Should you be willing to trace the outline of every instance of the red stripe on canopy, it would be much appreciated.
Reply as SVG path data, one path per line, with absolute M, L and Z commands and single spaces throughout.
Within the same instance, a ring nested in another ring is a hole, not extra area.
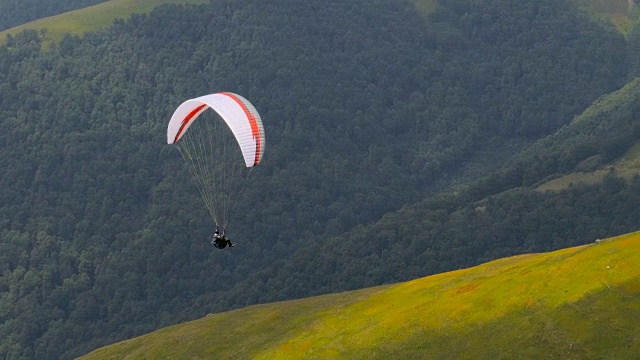
M 256 141 L 256 150 L 253 167 L 259 163 L 260 158 L 261 146 L 261 139 L 259 127 L 255 115 L 251 112 L 243 101 L 232 93 L 224 92 L 219 93 L 227 96 L 232 99 L 241 107 L 248 119 L 251 127 L 253 139 Z
M 176 143 L 181 136 L 181 135 L 188 124 L 194 119 L 195 115 L 199 113 L 203 108 L 207 106 L 206 104 L 202 104 L 192 110 L 183 120 L 181 124 L 180 128 L 175 137 L 173 143 Z

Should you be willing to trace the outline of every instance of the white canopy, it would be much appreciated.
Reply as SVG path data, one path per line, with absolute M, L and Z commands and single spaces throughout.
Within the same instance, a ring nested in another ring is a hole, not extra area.
M 265 139 L 263 126 L 261 118 L 254 106 L 247 100 L 239 95 L 227 92 L 206 95 L 185 101 L 175 111 L 169 122 L 167 130 L 167 144 L 177 143 L 200 114 L 209 108 L 217 112 L 230 128 L 239 145 L 247 167 L 257 166 L 263 156 L 265 145 Z

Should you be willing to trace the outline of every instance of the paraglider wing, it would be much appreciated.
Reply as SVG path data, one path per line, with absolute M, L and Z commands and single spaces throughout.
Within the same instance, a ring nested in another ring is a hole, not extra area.
M 209 108 L 217 112 L 226 123 L 235 137 L 239 145 L 247 167 L 252 167 L 258 165 L 264 153 L 265 141 L 264 131 L 261 118 L 254 106 L 247 100 L 239 95 L 226 92 L 221 92 L 187 100 L 176 109 L 169 123 L 167 131 L 167 144 L 177 143 L 200 114 Z
M 253 105 L 240 95 L 227 92 L 206 95 L 185 101 L 176 109 L 169 122 L 167 129 L 167 143 L 176 145 L 183 157 L 195 183 L 216 225 L 225 226 L 234 206 L 236 197 L 241 191 L 253 167 L 259 164 L 263 156 L 265 147 L 265 136 L 261 118 Z M 204 114 L 208 108 L 215 112 Z

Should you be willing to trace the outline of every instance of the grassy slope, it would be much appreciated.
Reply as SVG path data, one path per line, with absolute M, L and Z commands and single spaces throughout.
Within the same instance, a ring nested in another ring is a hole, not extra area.
M 606 174 L 613 170 L 617 175 L 630 179 L 640 174 L 640 143 L 630 149 L 627 153 L 615 162 L 591 172 L 575 172 L 552 180 L 540 185 L 537 189 L 541 191 L 560 191 L 565 189 L 574 184 L 584 183 L 585 184 L 593 184 L 601 182 Z M 603 96 L 581 114 L 575 118 L 569 127 L 578 126 L 583 122 L 596 121 L 604 123 L 615 123 L 616 119 L 612 119 L 612 116 L 620 116 L 615 111 L 635 101 L 638 96 L 638 89 L 640 89 L 640 79 L 635 79 L 621 89 L 613 93 Z
M 575 184 L 596 184 L 602 182 L 603 178 L 611 171 L 615 171 L 615 175 L 630 179 L 640 174 L 640 145 L 636 145 L 630 150 L 619 160 L 607 167 L 591 172 L 572 173 L 547 182 L 536 188 L 540 191 L 561 191 L 566 189 Z
M 36 30 L 47 29 L 47 34 L 46 41 L 53 42 L 57 42 L 67 33 L 82 35 L 86 32 L 94 31 L 104 29 L 110 26 L 116 18 L 120 18 L 127 19 L 132 13 L 148 13 L 155 7 L 162 4 L 173 3 L 205 3 L 209 0 L 112 0 L 100 4 L 37 20 L 0 32 L 0 42 L 4 42 L 8 34 L 14 35 L 24 30 L 31 29 Z
M 403 283 L 300 300 L 254 306 L 209 316 L 198 320 L 170 327 L 97 350 L 83 357 L 87 359 L 212 358 L 251 358 L 274 359 L 313 358 L 469 358 L 600 358 L 632 359 L 640 352 L 640 232 L 606 240 L 600 243 L 541 254 L 524 255 L 502 259 L 471 268 L 423 278 Z

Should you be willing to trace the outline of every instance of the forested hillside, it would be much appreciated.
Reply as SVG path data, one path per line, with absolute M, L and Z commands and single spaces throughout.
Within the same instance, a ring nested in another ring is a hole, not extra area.
M 455 195 L 448 193 L 432 196 L 421 202 L 388 215 L 373 225 L 356 227 L 352 231 L 302 249 L 294 256 L 278 264 L 290 275 L 275 287 L 279 288 L 312 282 L 320 285 L 320 293 L 341 290 L 363 282 L 370 286 L 384 282 L 409 280 L 427 273 L 438 273 L 517 253 L 538 252 L 578 245 L 585 241 L 633 231 L 639 227 L 640 209 L 635 205 L 640 199 L 640 179 L 638 175 L 621 177 L 612 166 L 599 184 L 575 184 L 561 192 L 540 192 L 535 185 L 563 174 L 588 172 L 602 167 L 623 156 L 640 138 L 640 79 L 636 79 L 621 90 L 600 99 L 572 122 L 556 133 L 535 143 L 523 154 L 514 157 L 490 175 L 461 187 Z M 268 289 L 256 288 L 257 294 Z
M 40 18 L 62 13 L 68 11 L 104 2 L 106 0 L 65 0 L 61 1 L 39 0 L 0 0 L 0 31 L 30 21 Z
M 600 186 L 578 186 L 562 193 L 538 193 L 526 187 L 573 170 L 587 157 L 598 157 L 593 166 L 604 166 L 637 142 L 638 130 L 618 133 L 616 127 L 591 130 L 585 153 L 576 153 L 567 166 L 536 168 L 542 158 L 556 164 L 566 149 L 534 144 L 568 126 L 599 97 L 622 88 L 632 77 L 633 64 L 625 56 L 632 44 L 612 27 L 593 20 L 563 0 L 534 0 L 526 2 L 453 0 L 440 4 L 426 19 L 409 3 L 398 1 L 300 1 L 223 0 L 200 6 L 162 6 L 150 14 L 117 21 L 111 29 L 82 37 L 66 36 L 54 50 L 42 52 L 38 32 L 27 32 L 10 39 L 0 50 L 0 291 L 0 354 L 4 358 L 69 358 L 96 347 L 210 312 L 257 303 L 380 284 L 462 267 L 514 253 L 554 249 L 637 227 L 638 179 L 623 180 L 611 175 Z M 248 97 L 262 114 L 268 143 L 264 159 L 240 200 L 229 232 L 238 245 L 229 251 L 213 251 L 208 242 L 214 228 L 176 149 L 165 144 L 166 124 L 174 108 L 183 100 L 214 91 L 233 91 Z M 629 90 L 631 101 L 621 101 L 620 112 L 606 112 L 601 121 L 637 119 L 639 97 Z M 609 152 L 608 144 L 621 133 L 629 140 Z M 576 149 L 586 146 L 578 135 L 565 143 Z

